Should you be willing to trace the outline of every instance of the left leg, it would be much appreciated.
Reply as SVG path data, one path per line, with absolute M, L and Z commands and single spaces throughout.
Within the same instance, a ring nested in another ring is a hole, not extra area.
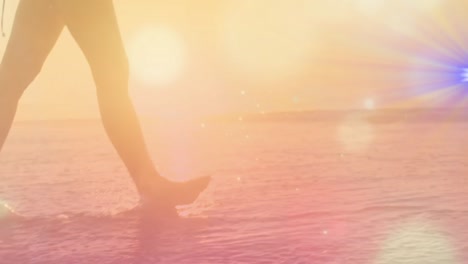
M 144 192 L 144 177 L 151 177 L 153 181 L 161 178 L 153 165 L 144 142 L 142 132 L 128 92 L 128 86 L 129 68 L 126 55 L 114 12 L 112 0 L 56 0 L 62 11 L 64 22 L 82 50 L 90 66 L 97 88 L 97 94 L 103 125 L 111 141 L 133 179 L 140 193 Z

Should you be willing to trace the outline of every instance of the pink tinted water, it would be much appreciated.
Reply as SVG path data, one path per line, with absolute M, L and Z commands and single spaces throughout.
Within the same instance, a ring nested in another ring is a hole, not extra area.
M 467 178 L 468 173 L 466 124 L 404 124 L 371 125 L 372 140 L 362 140 L 359 136 L 343 138 L 336 123 L 291 123 L 157 124 L 145 123 L 145 132 L 152 155 L 160 171 L 171 179 L 180 180 L 208 173 L 213 175 L 213 182 L 194 205 L 179 209 L 182 218 L 161 223 L 134 213 L 120 213 L 133 208 L 138 198 L 127 174 L 97 122 L 69 122 L 17 123 L 0 158 L 0 198 L 25 217 L 21 220 L 0 222 L 0 263 L 297 263 L 468 263 L 467 247 L 468 243 Z M 353 140 L 362 145 L 357 150 L 345 147 Z

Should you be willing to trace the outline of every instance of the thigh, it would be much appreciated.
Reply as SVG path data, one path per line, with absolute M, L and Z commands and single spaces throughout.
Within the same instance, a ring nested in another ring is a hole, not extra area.
M 30 68 L 38 71 L 52 49 L 64 27 L 64 23 L 62 19 L 59 11 L 51 0 L 20 0 L 16 13 L 11 34 L 2 61 L 2 67 L 4 70 L 15 69 L 24 71 Z
M 93 72 L 95 79 L 103 75 L 108 75 L 114 73 L 113 75 L 121 74 L 125 75 L 128 70 L 127 59 L 116 16 L 112 0 L 55 0 L 60 7 L 67 27 L 84 54 Z

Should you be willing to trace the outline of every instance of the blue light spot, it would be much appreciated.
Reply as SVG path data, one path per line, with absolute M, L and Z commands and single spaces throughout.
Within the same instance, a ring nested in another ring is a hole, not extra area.
M 468 68 L 463 68 L 461 72 L 461 82 L 467 83 L 468 81 Z

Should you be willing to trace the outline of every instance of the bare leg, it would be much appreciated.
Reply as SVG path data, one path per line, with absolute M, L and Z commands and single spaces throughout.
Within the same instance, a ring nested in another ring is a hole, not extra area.
M 58 14 L 56 7 L 48 0 L 21 0 L 18 7 L 16 14 L 11 36 L 8 43 L 0 68 L 0 150 L 1 150 L 9 132 L 17 109 L 18 102 L 24 91 L 35 78 L 40 71 L 44 62 L 54 45 L 64 26 L 63 22 Z
M 101 114 L 104 127 L 114 147 L 125 164 L 139 191 L 144 193 L 145 185 L 144 179 L 149 176 L 154 180 L 162 180 L 153 165 L 145 145 L 141 129 L 128 93 L 128 78 L 129 72 L 127 59 L 114 12 L 112 0 L 55 0 L 61 8 L 66 25 L 82 50 L 88 61 L 97 87 L 97 95 Z
M 55 0 L 61 7 L 66 25 L 82 50 L 89 63 L 97 88 L 97 93 L 103 124 L 108 135 L 116 150 L 126 166 L 141 194 L 151 200 L 167 200 L 162 202 L 174 205 L 192 202 L 205 187 L 210 179 L 202 178 L 185 183 L 171 183 L 159 175 L 155 168 L 145 145 L 140 125 L 128 93 L 128 82 L 129 68 L 125 50 L 119 31 L 112 0 Z

